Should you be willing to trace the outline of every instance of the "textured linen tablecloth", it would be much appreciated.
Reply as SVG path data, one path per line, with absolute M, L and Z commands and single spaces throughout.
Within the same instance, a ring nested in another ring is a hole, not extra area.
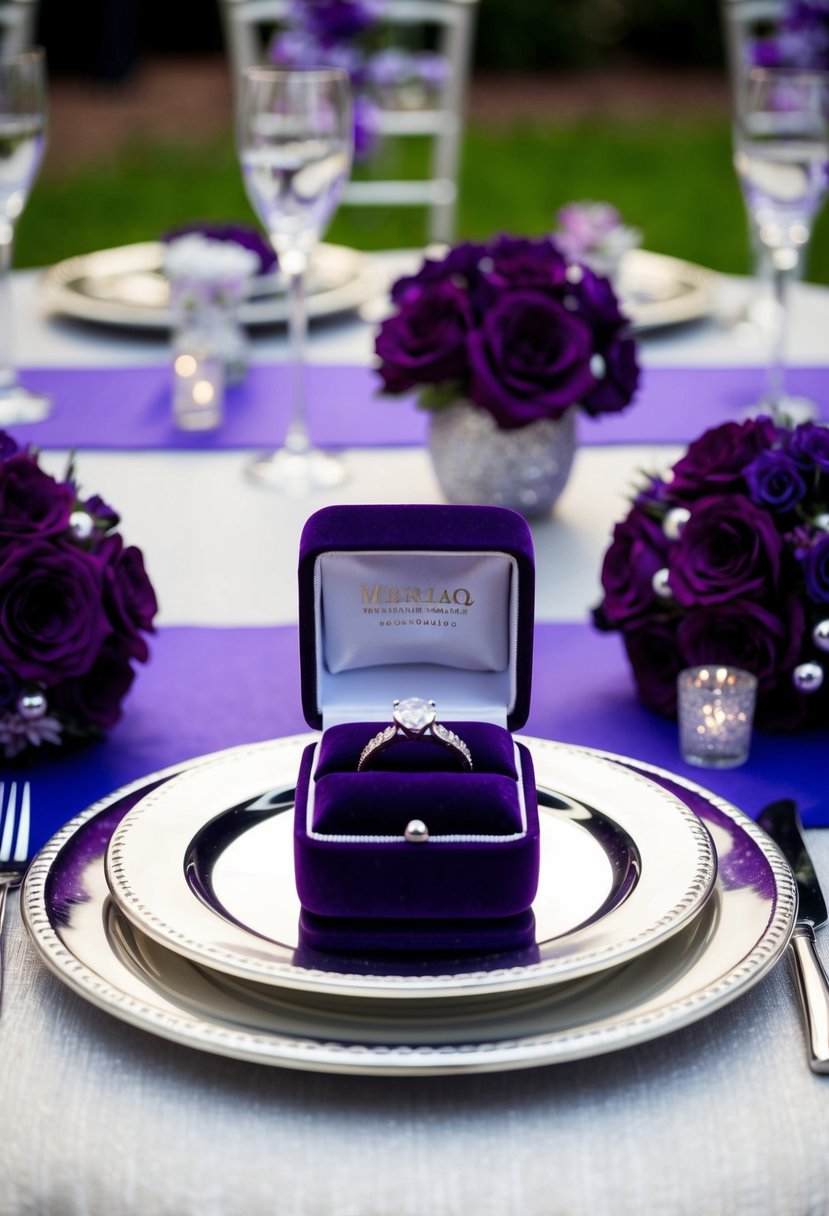
M 157 1039 L 86 1004 L 45 971 L 22 929 L 13 900 L 4 950 L 8 975 L 0 1026 L 3 1096 L 0 1112 L 3 1176 L 0 1205 L 3 1216 L 303 1216 L 637 1216 L 824 1216 L 829 1195 L 829 1080 L 808 1071 L 796 993 L 786 960 L 741 999 L 688 1029 L 607 1056 L 524 1072 L 439 1078 L 348 1078 L 274 1069 L 213 1057 Z M 811 833 L 821 874 L 829 882 L 829 834 Z M 829 939 L 821 940 L 821 955 L 829 966 Z
M 710 1216 L 823 1216 L 829 1209 L 829 1078 L 817 1078 L 807 1068 L 800 1012 L 787 961 L 733 1004 L 692 1026 L 646 1044 L 585 1061 L 521 1072 L 446 1078 L 353 1078 L 291 1072 L 211 1057 L 121 1023 L 71 993 L 39 963 L 11 898 L 4 944 L 6 974 L 0 1018 L 0 1161 L 0 1216 L 467 1216 Z M 294 559 L 299 528 L 314 503 L 282 502 L 243 483 L 243 453 L 80 453 L 83 486 L 108 497 L 123 511 L 125 536 L 145 548 L 167 625 L 270 625 L 295 621 Z M 667 462 L 677 453 L 667 449 L 621 447 L 583 451 L 554 518 L 533 525 L 538 565 L 538 615 L 543 620 L 580 621 L 596 598 L 598 563 L 636 468 Z M 16 279 L 22 363 L 85 366 L 160 362 L 164 343 L 87 330 L 39 316 L 34 276 Z M 434 501 L 438 493 L 422 451 L 352 452 L 353 483 L 342 492 L 342 501 Z M 654 365 L 735 365 L 762 359 L 713 323 L 652 338 L 643 344 L 643 357 Z M 806 365 L 825 361 L 829 292 L 800 287 L 794 328 L 795 358 Z M 369 329 L 354 322 L 318 327 L 312 338 L 312 358 L 332 362 L 365 361 L 371 346 Z M 829 885 L 829 831 L 809 833 L 821 876 Z M 264 334 L 256 343 L 257 358 L 285 357 L 284 337 Z M 829 966 L 829 937 L 819 939 L 819 952 Z

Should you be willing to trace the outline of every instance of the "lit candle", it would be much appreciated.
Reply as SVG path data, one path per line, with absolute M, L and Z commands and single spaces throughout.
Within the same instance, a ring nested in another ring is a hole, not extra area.
M 173 413 L 177 426 L 186 430 L 203 430 L 217 428 L 223 420 L 224 390 L 224 369 L 222 360 L 215 356 L 207 356 L 199 352 L 190 353 L 180 350 L 175 353 L 173 364 Z
M 740 669 L 712 664 L 684 670 L 677 678 L 680 746 L 683 758 L 687 763 L 701 766 L 722 768 L 739 766 L 748 760 L 758 682 L 754 675 Z

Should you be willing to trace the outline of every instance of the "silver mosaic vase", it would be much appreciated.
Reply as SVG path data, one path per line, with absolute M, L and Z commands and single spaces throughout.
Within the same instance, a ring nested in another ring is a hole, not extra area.
M 529 519 L 548 513 L 560 495 L 568 479 L 576 447 L 575 410 L 570 408 L 560 420 L 540 419 L 520 428 L 509 430 L 499 428 L 489 412 L 465 400 L 434 412 L 431 419 L 429 449 L 438 481 L 446 498 L 453 503 L 497 505 L 513 508 Z

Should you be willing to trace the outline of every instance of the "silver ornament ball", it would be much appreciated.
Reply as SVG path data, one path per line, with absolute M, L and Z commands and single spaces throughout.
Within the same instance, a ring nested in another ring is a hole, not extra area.
M 652 579 L 652 586 L 655 593 L 659 598 L 666 599 L 672 598 L 672 592 L 669 583 L 669 572 L 667 568 L 662 568 L 655 573 Z
M 820 513 L 813 519 L 814 526 L 823 531 L 829 531 L 829 513 Z
M 668 511 L 664 517 L 662 524 L 663 533 L 670 540 L 677 540 L 683 528 L 690 518 L 691 513 L 687 508 L 681 507 L 676 507 Z
M 75 538 L 81 541 L 87 540 L 92 536 L 94 528 L 94 523 L 92 517 L 85 511 L 78 510 L 71 513 L 69 520 L 69 526 L 71 531 Z
M 800 692 L 807 694 L 815 693 L 821 688 L 824 678 L 823 668 L 817 663 L 810 660 L 799 665 L 794 669 L 792 677 L 795 688 Z
M 24 691 L 18 698 L 16 705 L 19 716 L 27 720 L 35 720 L 44 716 L 47 708 L 46 696 L 39 690 Z
M 824 652 L 829 652 L 829 619 L 824 619 L 815 625 L 812 632 L 812 638 L 815 645 L 818 649 Z

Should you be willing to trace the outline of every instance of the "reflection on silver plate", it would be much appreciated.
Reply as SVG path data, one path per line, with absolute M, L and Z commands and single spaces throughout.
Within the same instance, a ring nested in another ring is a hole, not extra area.
M 156 242 L 146 242 L 79 256 L 61 262 L 45 271 L 40 282 L 47 307 L 67 316 L 100 324 L 147 329 L 169 329 L 174 322 L 169 306 L 169 286 L 162 272 L 163 244 Z M 356 309 L 379 290 L 378 274 L 372 257 L 342 246 L 320 244 L 314 254 L 308 276 L 307 308 L 309 317 L 323 317 Z M 281 276 L 275 274 L 256 280 L 246 301 L 240 307 L 240 319 L 250 327 L 287 321 L 289 304 Z
M 706 268 L 669 256 L 638 249 L 627 252 L 623 258 L 617 288 L 623 308 L 631 319 L 634 329 L 639 332 L 686 323 L 704 318 L 712 311 L 715 296 L 716 274 Z
M 717 852 L 718 874 L 714 893 L 694 920 L 673 937 L 624 965 L 563 985 L 428 1003 L 304 993 L 242 981 L 196 964 L 144 937 L 111 902 L 104 874 L 104 851 L 120 820 L 154 783 L 168 779 L 176 769 L 154 775 L 106 798 L 67 824 L 35 859 L 25 880 L 22 905 L 27 927 L 44 961 L 64 983 L 90 1002 L 124 1020 L 170 1040 L 215 1053 L 266 1064 L 319 1071 L 379 1075 L 420 1075 L 515 1069 L 584 1058 L 645 1041 L 687 1025 L 730 1002 L 766 974 L 784 952 L 793 928 L 796 898 L 791 872 L 763 833 L 741 812 L 695 785 L 648 766 L 635 765 L 688 800 L 711 834 Z M 544 740 L 530 740 L 541 787 L 556 783 L 556 750 Z
M 184 773 L 147 794 L 117 828 L 107 852 L 106 871 L 112 894 L 122 911 L 144 934 L 195 962 L 243 978 L 299 989 L 391 998 L 436 998 L 530 988 L 573 979 L 627 961 L 671 936 L 696 916 L 713 887 L 717 867 L 709 834 L 683 802 L 647 779 L 580 750 L 549 743 L 556 793 L 545 790 L 540 800 L 541 878 L 534 909 L 537 946 L 516 958 L 499 954 L 488 967 L 477 957 L 448 968 L 445 960 L 404 967 L 376 962 L 355 971 L 349 959 L 321 958 L 302 941 L 293 867 L 293 784 L 302 748 L 276 741 L 228 753 Z

